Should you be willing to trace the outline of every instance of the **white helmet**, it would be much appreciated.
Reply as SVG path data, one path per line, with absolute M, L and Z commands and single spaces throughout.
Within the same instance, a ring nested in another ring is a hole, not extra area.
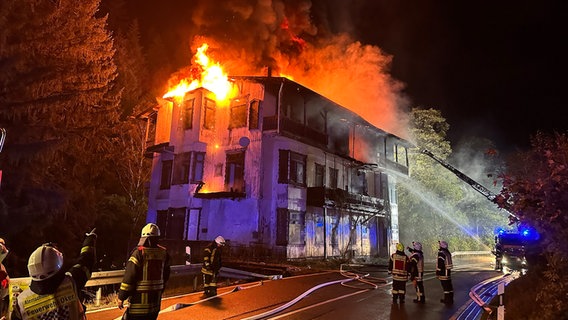
M 419 242 L 413 242 L 412 241 L 414 250 L 418 250 L 422 251 L 422 244 Z
M 447 249 L 448 247 L 448 243 L 445 241 L 439 241 L 440 248 L 442 248 Z
M 29 273 L 33 280 L 38 281 L 42 281 L 48 279 L 54 275 L 62 268 L 63 264 L 63 254 L 58 250 L 50 244 L 44 244 L 36 249 L 29 257 L 28 265 L 28 269 Z
M 219 245 L 224 246 L 225 244 L 225 240 L 222 236 L 218 236 L 215 238 L 215 242 Z
M 147 237 L 156 236 L 156 237 L 160 236 L 160 232 L 159 228 L 156 224 L 152 223 L 149 223 L 145 226 L 144 226 L 141 232 L 141 237 Z

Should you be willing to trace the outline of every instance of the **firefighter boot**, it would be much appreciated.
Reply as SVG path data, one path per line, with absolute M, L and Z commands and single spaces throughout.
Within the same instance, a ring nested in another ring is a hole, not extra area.
M 392 303 L 395 304 L 399 303 L 398 302 L 397 299 L 398 301 L 398 296 L 397 294 L 393 294 L 393 299 Z
M 399 296 L 400 304 L 404 304 L 405 302 L 405 295 L 403 294 L 399 294 Z

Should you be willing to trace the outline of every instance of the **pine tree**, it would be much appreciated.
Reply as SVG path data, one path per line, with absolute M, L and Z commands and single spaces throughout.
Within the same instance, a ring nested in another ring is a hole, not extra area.
M 4 0 L 0 5 L 0 126 L 7 128 L 8 136 L 2 156 L 3 179 L 0 194 L 6 209 L 0 221 L 0 231 L 19 244 L 22 252 L 29 252 L 43 241 L 60 241 L 64 246 L 82 235 L 96 218 L 97 199 L 103 193 L 107 180 L 105 166 L 109 166 L 113 158 L 109 151 L 113 126 L 117 124 L 119 94 L 112 88 L 117 72 L 113 59 L 113 40 L 106 28 L 106 17 L 97 17 L 99 0 L 87 0 L 79 2 L 68 0 Z

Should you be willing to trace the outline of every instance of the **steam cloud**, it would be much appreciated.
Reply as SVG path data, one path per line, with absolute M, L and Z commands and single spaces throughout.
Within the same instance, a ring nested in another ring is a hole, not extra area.
M 360 43 L 347 34 L 332 34 L 325 26 L 326 15 L 316 11 L 309 0 L 239 0 L 237 1 L 196 1 L 191 16 L 197 35 L 194 39 L 190 39 L 192 53 L 205 41 L 209 44 L 208 54 L 215 60 L 220 62 L 229 75 L 267 75 L 268 67 L 276 77 L 280 74 L 292 77 L 295 81 L 321 94 L 360 115 L 372 124 L 384 130 L 407 138 L 407 121 L 406 110 L 409 103 L 402 93 L 403 84 L 389 76 L 390 57 L 377 47 Z M 320 18 L 318 25 L 314 23 L 315 18 Z

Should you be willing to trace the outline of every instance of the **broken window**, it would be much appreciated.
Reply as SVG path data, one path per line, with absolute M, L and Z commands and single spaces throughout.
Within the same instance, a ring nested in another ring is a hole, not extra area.
M 323 187 L 325 184 L 325 166 L 320 164 L 315 163 L 315 177 L 314 186 L 317 187 Z
M 192 99 L 188 99 L 184 101 L 183 100 L 182 109 L 183 114 L 182 118 L 183 126 L 184 130 L 187 130 L 192 129 L 193 114 L 194 106 L 195 99 L 193 97 Z
M 171 184 L 171 180 L 172 170 L 173 161 L 171 160 L 164 160 L 166 161 L 162 161 L 162 168 L 160 184 L 160 189 L 169 189 Z
M 191 154 L 190 151 L 185 153 L 177 154 L 174 158 L 174 164 L 172 180 L 172 184 L 175 185 L 183 184 L 187 184 L 189 180 L 189 176 L 190 158 Z
M 244 127 L 246 127 L 247 115 L 247 104 L 246 98 L 241 98 L 239 99 L 235 99 L 231 101 L 230 113 L 229 128 L 230 129 Z
M 202 182 L 203 178 L 204 169 L 205 153 L 203 152 L 194 152 L 192 171 L 192 175 L 191 182 L 193 183 L 197 183 Z
M 306 182 L 306 175 L 305 173 L 307 156 L 292 151 L 286 150 L 279 150 L 279 176 L 278 183 L 291 183 L 300 185 L 305 186 Z
M 334 189 L 336 189 L 338 184 L 338 169 L 332 168 L 330 166 L 329 171 L 329 188 Z
M 204 101 L 204 123 L 203 125 L 204 129 L 213 129 L 215 125 L 215 121 L 216 105 L 215 101 L 207 98 L 205 98 Z
M 357 193 L 366 195 L 368 194 L 366 176 L 365 172 L 361 170 L 355 168 L 351 170 L 352 175 L 351 178 L 351 192 L 353 193 Z
M 249 113 L 249 129 L 259 129 L 259 113 L 260 101 L 255 99 L 250 102 Z
M 226 157 L 225 185 L 225 190 L 230 191 L 241 192 L 245 192 L 244 173 L 244 161 L 245 155 L 244 151 L 236 153 L 228 153 Z

